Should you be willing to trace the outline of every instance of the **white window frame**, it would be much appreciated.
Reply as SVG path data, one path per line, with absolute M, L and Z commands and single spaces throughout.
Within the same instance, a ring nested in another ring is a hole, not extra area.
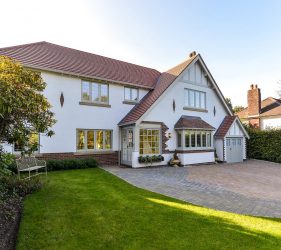
M 129 87 L 125 86 L 124 89 L 124 101 L 131 102 L 138 102 L 139 100 L 139 89 L 137 88 Z M 137 90 L 137 100 L 133 100 L 132 97 L 132 90 Z M 126 99 L 126 89 L 129 89 L 130 93 L 130 99 Z
M 204 150 L 213 149 L 213 133 L 211 130 L 195 129 L 186 129 L 182 130 L 177 130 L 177 134 L 181 132 L 181 147 L 178 146 L 178 140 L 177 143 L 177 149 L 184 150 Z M 195 134 L 195 147 L 192 147 L 191 144 L 191 132 L 194 132 Z M 186 147 L 185 141 L 185 137 L 186 133 L 189 133 L 189 147 Z M 197 134 L 200 133 L 201 147 L 198 147 L 197 142 Z M 206 135 L 206 147 L 202 146 L 203 144 L 203 133 L 207 134 Z M 208 147 L 208 144 L 208 135 L 209 133 L 210 143 Z
M 192 89 L 186 88 L 185 89 L 184 104 L 186 108 L 199 109 L 206 110 L 207 104 L 206 92 Z M 204 103 L 204 107 L 201 107 L 202 100 L 202 95 L 203 93 Z M 191 102 L 191 94 L 193 94 L 193 105 Z M 197 101 L 199 103 L 199 107 L 197 106 L 196 105 Z M 197 97 L 195 96 L 199 95 L 199 101 Z
M 81 101 L 84 102 L 94 103 L 101 104 L 109 104 L 109 84 L 105 83 L 93 82 L 82 80 L 81 83 Z M 83 97 L 83 83 L 88 83 L 89 85 L 89 99 L 91 100 L 84 100 Z M 92 88 L 93 84 L 97 84 L 98 86 L 98 93 L 99 101 L 93 101 L 92 94 Z M 101 86 L 103 85 L 107 86 L 107 102 L 102 102 L 101 99 Z
M 139 154 L 143 156 L 147 155 L 151 156 L 152 155 L 161 155 L 162 153 L 162 149 L 161 144 L 162 146 L 161 137 L 161 130 L 158 128 L 140 128 L 140 130 L 145 130 L 149 131 L 148 130 L 152 131 L 153 130 L 157 130 L 159 133 L 159 139 L 158 144 L 159 152 L 157 153 L 153 153 L 149 154 L 143 153 L 140 152 L 141 148 L 140 145 L 141 141 L 140 137 L 141 139 L 141 135 L 139 133 Z
M 83 129 L 80 128 L 76 129 L 76 150 L 77 152 L 90 151 L 98 152 L 105 151 L 112 151 L 113 145 L 113 130 L 107 129 Z M 94 149 L 88 149 L 87 146 L 87 137 L 88 131 L 93 131 L 94 133 Z M 97 149 L 97 145 L 96 147 L 97 141 L 97 131 L 103 131 L 103 149 Z M 84 132 L 84 136 L 85 140 L 84 147 L 83 149 L 78 149 L 78 142 L 79 140 L 78 135 L 78 131 L 82 131 Z M 106 131 L 110 131 L 111 133 L 110 141 L 111 146 L 110 149 L 107 149 L 105 148 L 106 144 L 105 145 L 106 137 Z

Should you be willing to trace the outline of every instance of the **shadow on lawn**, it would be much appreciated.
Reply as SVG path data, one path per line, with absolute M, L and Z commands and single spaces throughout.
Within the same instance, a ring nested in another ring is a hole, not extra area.
M 180 210 L 187 213 L 191 213 L 204 219 L 211 223 L 216 223 L 220 225 L 221 229 L 232 231 L 240 234 L 244 234 L 251 237 L 255 237 L 263 241 L 271 241 L 271 243 L 279 241 L 277 245 L 281 244 L 281 219 L 275 218 L 271 218 L 257 217 L 226 212 L 220 211 L 185 203 L 171 201 L 149 197 L 144 198 L 151 202 L 161 205 Z

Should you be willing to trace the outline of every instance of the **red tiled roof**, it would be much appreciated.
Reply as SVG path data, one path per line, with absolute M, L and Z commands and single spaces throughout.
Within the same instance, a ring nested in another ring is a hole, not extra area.
M 200 129 L 215 130 L 215 128 L 203 120 L 199 117 L 193 116 L 188 116 L 182 115 L 181 117 L 176 123 L 174 127 L 176 129 Z
M 183 71 L 197 56 L 196 55 L 192 57 L 180 64 L 161 74 L 155 86 L 154 90 L 150 90 L 140 102 L 132 109 L 130 111 L 119 123 L 119 125 L 122 125 L 136 122 L 155 102 L 164 92 L 175 80 Z
M 270 116 L 281 115 L 281 100 L 272 97 L 268 97 L 261 102 L 261 112 L 259 116 L 263 117 Z M 235 114 L 241 119 L 245 119 L 248 118 L 248 107 L 243 110 Z
M 22 45 L 4 48 L 0 48 L 0 55 L 5 55 L 20 61 L 25 66 L 38 69 L 59 72 L 83 77 L 96 78 L 116 82 L 126 83 L 145 88 L 153 88 L 161 73 L 154 69 L 149 68 L 121 61 L 93 54 L 65 47 L 46 42 L 35 43 Z
M 214 137 L 219 138 L 224 138 L 227 133 L 229 130 L 231 126 L 237 117 L 238 116 L 226 116 L 214 135 Z

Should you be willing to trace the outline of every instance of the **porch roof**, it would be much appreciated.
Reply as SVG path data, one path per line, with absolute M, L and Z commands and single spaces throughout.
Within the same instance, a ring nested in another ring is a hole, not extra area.
M 190 116 L 182 115 L 181 117 L 176 123 L 174 127 L 176 129 L 198 129 L 211 130 L 215 130 L 215 128 L 203 120 L 199 117 L 194 116 Z

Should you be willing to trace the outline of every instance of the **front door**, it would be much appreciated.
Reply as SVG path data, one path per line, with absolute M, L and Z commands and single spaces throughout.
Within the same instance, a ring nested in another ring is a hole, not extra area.
M 243 161 L 243 139 L 241 138 L 227 138 L 226 141 L 226 151 L 227 161 L 228 163 L 241 162 Z
M 134 146 L 133 141 L 134 139 L 133 128 L 123 128 L 122 131 L 122 152 L 121 163 L 127 165 L 132 165 L 132 158 L 133 144 Z

